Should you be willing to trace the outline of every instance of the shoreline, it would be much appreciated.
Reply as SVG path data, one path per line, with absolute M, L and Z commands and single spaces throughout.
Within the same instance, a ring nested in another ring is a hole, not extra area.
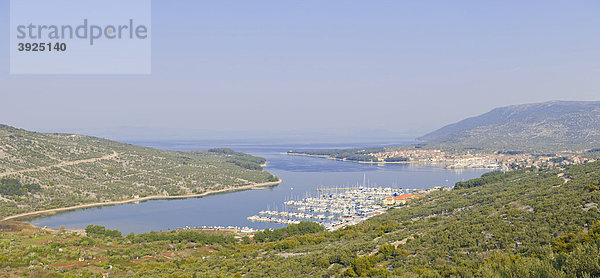
M 341 159 L 325 155 L 315 155 L 300 153 L 281 153 L 279 154 L 284 154 L 296 156 L 304 156 L 318 158 L 323 158 L 331 160 L 359 163 L 368 164 L 416 164 L 419 162 L 407 161 L 395 161 L 391 162 L 381 161 L 376 162 L 370 161 L 357 161 L 353 160 Z M 438 165 L 440 164 L 436 164 L 434 165 Z
M 395 161 L 391 162 L 387 161 L 380 161 L 376 162 L 370 161 L 359 161 L 335 158 L 327 155 L 315 155 L 300 153 L 281 153 L 279 154 L 284 154 L 296 156 L 304 156 L 318 158 L 323 158 L 331 160 L 359 163 L 366 164 L 412 164 L 433 165 L 437 165 L 442 166 L 442 164 L 436 163 L 431 163 L 431 164 L 412 161 Z
M 412 164 L 428 166 L 438 166 L 448 170 L 457 169 L 498 169 L 498 167 L 494 168 L 484 167 L 454 167 L 445 163 L 440 163 L 430 162 L 430 163 L 418 161 L 395 161 L 391 162 L 387 161 L 376 161 L 378 162 L 370 161 L 357 161 L 353 160 L 341 159 L 333 157 L 326 155 L 314 155 L 302 153 L 290 153 L 279 153 L 284 154 L 296 156 L 303 156 L 317 158 L 321 158 L 338 161 L 357 163 L 364 164 Z
M 263 187 L 274 186 L 279 184 L 284 180 L 280 179 L 278 181 L 261 183 L 248 185 L 237 187 L 216 190 L 212 190 L 196 194 L 192 194 L 172 196 L 160 196 L 162 195 L 149 196 L 138 198 L 115 201 L 96 203 L 85 204 L 61 208 L 50 209 L 46 210 L 23 213 L 10 216 L 0 219 L 0 223 L 7 221 L 20 219 L 33 216 L 50 215 L 60 212 L 96 207 L 116 205 L 154 200 L 169 199 L 182 199 L 202 197 L 215 194 L 230 192 L 241 191 L 251 189 L 258 189 Z

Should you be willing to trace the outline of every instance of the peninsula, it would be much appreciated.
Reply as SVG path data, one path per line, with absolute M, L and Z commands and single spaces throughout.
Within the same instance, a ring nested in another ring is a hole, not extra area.
M 223 148 L 200 151 L 181 152 L 161 150 L 121 143 L 99 138 L 73 134 L 56 134 L 32 132 L 7 126 L 0 125 L 0 217 L 12 219 L 41 214 L 94 206 L 107 205 L 156 199 L 198 197 L 216 193 L 275 185 L 281 182 L 278 178 L 263 170 L 262 165 L 266 163 L 265 159 Z

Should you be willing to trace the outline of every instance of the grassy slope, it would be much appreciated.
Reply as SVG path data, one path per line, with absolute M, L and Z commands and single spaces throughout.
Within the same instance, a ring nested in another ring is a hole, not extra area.
M 0 125 L 0 174 L 13 173 L 3 177 L 19 179 L 24 184 L 31 183 L 40 185 L 42 189 L 37 192 L 30 192 L 21 196 L 16 195 L 0 196 L 0 217 L 19 213 L 89 203 L 128 199 L 135 195 L 143 196 L 160 195 L 181 195 L 266 182 L 276 180 L 271 174 L 259 169 L 251 170 L 235 165 L 240 161 L 250 164 L 264 160 L 239 153 L 229 153 L 201 151 L 191 152 L 177 152 L 160 150 L 120 143 L 99 138 L 77 135 L 36 133 Z M 116 156 L 89 162 L 67 165 L 61 163 L 105 157 L 115 153 Z M 28 169 L 38 169 L 46 166 L 41 171 L 17 172 Z
M 51 236 L 46 232 L 24 233 L 5 233 L 0 241 L 5 262 L 15 261 L 12 271 L 26 271 L 31 259 L 48 265 L 72 262 L 81 253 L 104 258 L 103 263 L 66 271 L 70 274 L 92 273 L 107 264 L 112 264 L 114 275 L 147 277 L 154 275 L 209 276 L 243 274 L 249 277 L 327 275 L 425 277 L 453 276 L 458 277 L 570 277 L 600 274 L 600 229 L 594 227 L 600 216 L 596 205 L 600 202 L 600 162 L 530 173 L 520 171 L 507 173 L 476 187 L 434 193 L 403 208 L 396 209 L 358 225 L 334 232 L 324 232 L 273 239 L 261 234 L 262 242 L 225 243 L 221 241 L 191 241 L 183 240 L 145 241 L 135 237 L 111 238 L 95 238 L 92 246 L 81 244 L 86 238 L 65 233 Z M 67 252 L 46 257 L 53 243 L 60 243 Z M 558 250 L 557 239 L 570 233 L 573 239 Z M 64 270 L 63 267 L 35 267 L 41 274 Z M 141 253 L 148 257 L 140 261 L 133 261 Z M 167 258 L 162 255 L 166 251 L 178 254 Z M 214 248 L 211 252 L 202 251 L 199 246 Z M 10 246 L 9 238 L 16 239 Z M 78 253 L 68 257 L 69 252 Z

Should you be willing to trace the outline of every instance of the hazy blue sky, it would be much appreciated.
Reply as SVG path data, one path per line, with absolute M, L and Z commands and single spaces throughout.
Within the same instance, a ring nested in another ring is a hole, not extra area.
M 242 1 L 154 0 L 153 5 L 152 39 L 153 45 L 152 75 L 58 76 L 29 75 L 9 76 L 9 1 L 0 1 L 0 37 L 4 37 L 0 49 L 0 123 L 35 130 L 96 130 L 126 126 L 233 131 L 259 131 L 350 130 L 379 129 L 398 134 L 418 134 L 505 105 L 553 100 L 600 100 L 600 1 L 326 1 Z

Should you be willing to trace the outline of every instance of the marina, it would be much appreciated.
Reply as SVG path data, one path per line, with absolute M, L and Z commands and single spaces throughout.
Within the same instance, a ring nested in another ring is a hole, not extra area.
M 270 163 L 264 168 L 284 181 L 277 186 L 258 190 L 241 191 L 207 196 L 199 198 L 142 201 L 137 204 L 133 203 L 68 211 L 32 219 L 30 222 L 41 227 L 46 226 L 58 229 L 62 226 L 68 229 L 83 229 L 89 224 L 105 226 L 109 229 L 119 229 L 123 234 L 173 230 L 179 228 L 188 227 L 247 227 L 257 230 L 282 228 L 297 221 L 310 221 L 348 225 L 351 222 L 361 222 L 365 215 L 358 215 L 358 210 L 356 217 L 343 217 L 345 212 L 355 213 L 353 207 L 345 210 L 341 207 L 336 207 L 334 202 L 327 203 L 330 207 L 294 203 L 284 204 L 289 201 L 300 202 L 315 201 L 307 198 L 319 198 L 323 195 L 339 194 L 362 187 L 389 187 L 397 190 L 401 188 L 415 188 L 414 193 L 437 186 L 448 187 L 459 181 L 470 179 L 489 171 L 489 169 L 446 169 L 442 167 L 404 164 L 375 165 L 354 163 L 301 156 L 290 156 L 280 154 L 290 149 L 314 148 L 356 147 L 356 145 L 262 146 L 230 146 L 237 150 L 266 158 Z M 178 145 L 147 145 L 153 147 L 183 151 L 198 149 L 204 149 L 218 145 L 213 142 L 203 145 L 194 142 Z M 383 212 L 389 206 L 402 204 L 402 195 L 394 196 L 391 190 L 380 196 L 378 201 L 390 205 L 380 205 Z M 253 222 L 247 218 L 252 215 L 257 216 Z M 276 211 L 277 215 L 259 212 Z M 391 201 L 383 198 L 387 193 Z M 399 190 L 400 194 L 408 192 Z
M 284 211 L 270 210 L 264 210 L 255 215 L 247 217 L 249 221 L 279 223 L 282 224 L 296 224 L 302 221 L 312 221 L 323 225 L 328 230 L 332 231 L 349 225 L 353 225 L 379 214 L 385 213 L 390 206 L 394 206 L 398 204 L 404 204 L 408 201 L 420 197 L 429 192 L 425 190 L 406 189 L 387 187 L 374 187 L 359 186 L 355 187 L 348 187 L 316 188 L 316 196 L 308 196 L 299 200 L 288 200 L 283 203 Z M 405 201 L 403 202 L 389 202 L 396 199 Z

